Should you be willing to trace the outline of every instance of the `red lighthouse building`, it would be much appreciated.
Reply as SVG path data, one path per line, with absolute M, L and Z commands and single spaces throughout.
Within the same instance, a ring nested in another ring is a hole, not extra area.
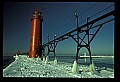
M 40 57 L 42 54 L 42 48 L 41 50 L 42 42 L 42 25 L 43 19 L 41 14 L 43 13 L 39 12 L 39 9 L 36 9 L 31 19 L 32 23 L 32 26 L 30 36 L 30 42 L 29 55 L 30 58 L 37 58 L 39 54 Z

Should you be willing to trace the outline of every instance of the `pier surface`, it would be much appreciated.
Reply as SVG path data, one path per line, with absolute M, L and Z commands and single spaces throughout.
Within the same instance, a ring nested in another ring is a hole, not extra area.
M 97 70 L 97 73 L 91 73 L 89 70 L 89 66 L 85 65 L 78 65 L 79 71 L 79 73 L 76 73 L 74 74 L 71 72 L 73 64 L 69 63 L 61 62 L 57 61 L 59 62 L 56 64 L 54 64 L 54 61 L 48 61 L 47 65 L 46 63 L 39 58 L 29 58 L 28 56 L 24 55 L 20 55 L 16 57 L 14 58 L 16 58 L 14 62 L 12 62 L 9 66 L 4 69 L 3 70 L 3 77 L 39 77 L 44 78 L 42 77 L 49 78 L 47 77 L 58 78 L 67 78 L 65 77 L 70 78 L 114 78 L 114 69 L 108 68 L 103 69 L 105 68 L 96 67 L 95 65 L 95 69 Z

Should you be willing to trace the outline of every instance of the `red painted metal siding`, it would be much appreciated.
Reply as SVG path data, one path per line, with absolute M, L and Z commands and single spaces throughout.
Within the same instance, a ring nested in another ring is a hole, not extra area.
M 37 52 L 36 54 L 36 49 L 38 45 L 39 40 L 41 45 L 42 43 L 42 22 L 39 11 L 35 11 L 35 12 L 31 20 L 32 20 L 32 27 L 30 35 L 30 43 L 29 56 L 31 58 L 37 58 L 38 56 Z

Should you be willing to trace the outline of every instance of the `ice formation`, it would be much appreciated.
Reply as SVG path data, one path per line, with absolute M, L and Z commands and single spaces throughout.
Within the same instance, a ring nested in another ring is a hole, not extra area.
M 72 69 L 72 73 L 79 73 L 77 61 L 74 61 Z
M 45 64 L 49 63 L 48 62 L 48 56 L 46 56 Z
M 95 68 L 93 60 L 91 65 L 90 63 L 89 70 L 91 72 L 95 72 Z
M 61 62 L 57 62 L 57 64 L 54 64 L 54 61 L 49 61 L 48 63 L 47 57 L 45 62 L 43 61 L 39 58 L 28 58 L 28 56 L 24 55 L 20 55 L 15 59 L 16 60 L 9 65 L 9 66 L 4 69 L 3 70 L 3 77 L 44 77 L 45 79 L 45 77 L 49 78 L 47 77 L 58 78 L 67 78 L 65 77 L 70 78 L 114 78 L 114 70 L 110 68 L 108 68 L 106 69 L 94 66 L 94 69 L 99 72 L 95 73 L 90 72 L 90 71 L 89 67 L 91 67 L 93 71 L 93 65 L 90 66 L 84 65 L 80 65 L 76 63 L 78 62 L 74 61 L 73 65 L 70 63 Z M 72 72 L 77 72 L 77 68 L 79 72 L 78 73 L 74 73 Z M 47 63 L 47 64 L 45 63 L 46 61 Z
M 43 62 L 45 62 L 45 57 L 43 55 Z
M 55 56 L 54 64 L 57 64 L 57 58 Z

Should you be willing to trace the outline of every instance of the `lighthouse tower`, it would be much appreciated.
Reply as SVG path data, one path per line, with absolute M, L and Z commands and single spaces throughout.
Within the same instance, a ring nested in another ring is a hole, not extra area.
M 39 55 L 41 58 L 42 52 L 42 24 L 43 20 L 42 13 L 38 11 L 40 10 L 38 9 L 36 9 L 31 19 L 32 23 L 32 26 L 30 36 L 30 43 L 29 54 L 29 58 L 37 58 Z

